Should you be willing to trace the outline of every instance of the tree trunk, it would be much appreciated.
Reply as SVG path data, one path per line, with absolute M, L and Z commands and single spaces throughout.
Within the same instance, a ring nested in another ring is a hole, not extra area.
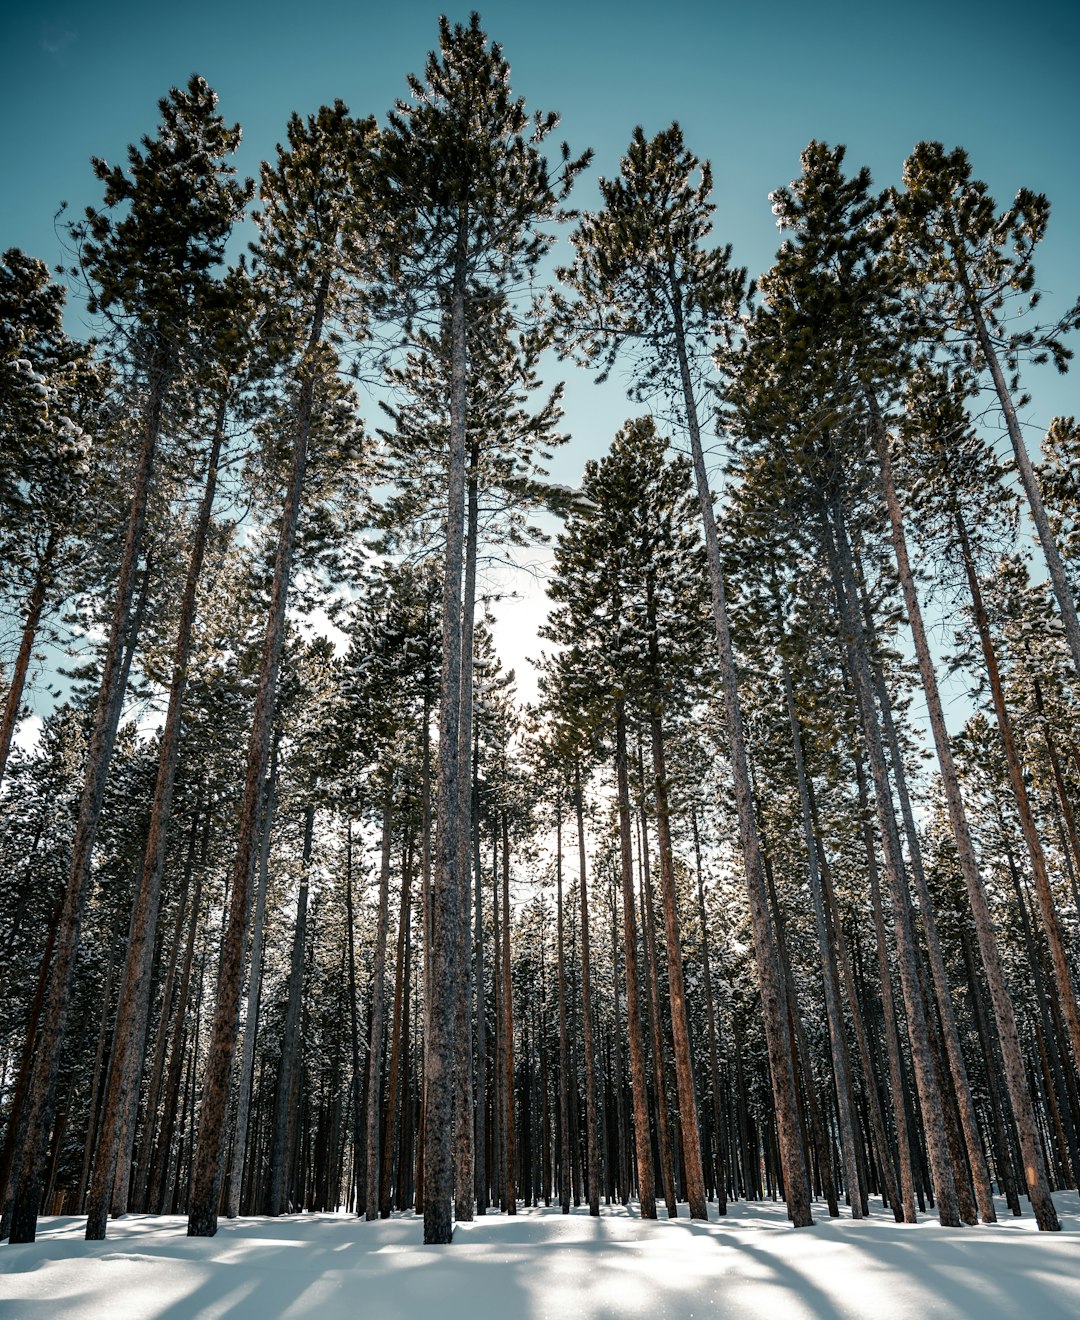
M 275 1103 L 274 1128 L 269 1184 L 267 1213 L 276 1216 L 290 1211 L 293 1199 L 290 1193 L 297 1189 L 292 1179 L 293 1144 L 290 1139 L 295 1127 L 295 1095 L 299 1047 L 309 884 L 309 872 L 315 809 L 311 804 L 305 809 L 302 866 L 291 955 L 286 1014 L 283 1028 L 282 1049 Z
M 3 781 L 13 736 L 21 708 L 26 678 L 47 594 L 51 583 L 53 560 L 61 542 L 60 534 L 54 527 L 50 531 L 38 565 L 34 581 L 29 595 L 19 651 L 16 658 L 0 723 L 0 785 Z
M 876 399 L 868 393 L 875 446 L 890 523 L 891 538 L 929 715 L 948 812 L 994 1014 L 1014 1122 L 1023 1155 L 1029 1196 L 1040 1229 L 1053 1231 L 1061 1227 L 1049 1191 L 1030 1093 L 1027 1085 L 1014 1008 L 1005 979 L 994 926 L 978 866 L 947 729 L 937 681 L 908 554 L 903 518 L 894 482 L 887 436 Z
M 600 1181 L 598 1121 L 597 1117 L 594 1031 L 591 978 L 590 932 L 583 805 L 579 765 L 574 763 L 574 797 L 578 843 L 581 938 L 582 1002 L 585 1071 L 588 1175 L 587 1180 L 590 1215 L 599 1216 Z
M 429 1002 L 425 1040 L 424 1243 L 445 1244 L 452 1240 L 452 1206 L 455 1188 L 453 1151 L 455 1028 L 459 996 L 458 967 L 459 924 L 458 823 L 460 760 L 459 733 L 462 671 L 462 637 L 461 624 L 466 468 L 466 247 L 468 228 L 467 208 L 463 203 L 458 221 L 450 313 L 451 364 L 450 435 L 447 481 L 447 513 L 442 612 L 436 854 L 432 898 L 431 979 L 425 987 L 425 998 Z
M 262 816 L 258 885 L 256 897 L 248 979 L 248 992 L 239 1070 L 239 1085 L 231 1167 L 226 1199 L 226 1216 L 233 1219 L 239 1214 L 243 1171 L 246 1150 L 254 1067 L 254 1051 L 257 1033 L 262 977 L 262 960 L 270 847 L 275 807 L 278 741 L 276 737 L 272 743 L 269 775 L 265 788 Z
M 381 856 L 374 956 L 371 983 L 371 1012 L 369 1020 L 367 1086 L 368 1103 L 366 1128 L 367 1160 L 365 1215 L 368 1222 L 379 1217 L 379 1207 L 381 1156 L 385 1158 L 385 1152 L 380 1152 L 381 1089 L 382 1085 L 385 973 L 392 835 L 393 777 L 391 772 L 385 788 L 383 808 Z
M 108 641 L 103 662 L 93 729 L 85 766 L 66 889 L 55 941 L 49 988 L 39 1032 L 37 1052 L 31 1074 L 22 1147 L 17 1156 L 10 1237 L 11 1243 L 34 1242 L 46 1151 L 56 1097 L 56 1084 L 74 975 L 82 919 L 89 890 L 92 857 L 104 796 L 106 780 L 122 710 L 126 676 L 136 644 L 138 627 L 133 618 L 137 563 L 142 547 L 149 494 L 169 374 L 165 350 L 158 348 L 150 372 L 150 392 L 143 420 L 139 458 L 133 486 Z M 143 598 L 148 587 L 149 571 L 147 567 Z
M 515 1135 L 513 1010 L 511 972 L 511 924 L 509 880 L 510 872 L 508 822 L 505 809 L 501 817 L 502 851 L 501 855 L 503 896 L 502 951 L 503 964 L 502 969 L 503 984 L 502 995 L 503 1023 L 502 1043 L 503 1053 L 503 1095 L 506 1150 L 505 1192 L 506 1212 L 511 1215 L 516 1214 L 516 1144 Z
M 323 274 L 316 289 L 311 332 L 299 373 L 301 382 L 293 439 L 287 492 L 281 519 L 245 774 L 236 849 L 231 875 L 231 896 L 217 985 L 217 995 L 203 1084 L 198 1134 L 193 1160 L 188 1236 L 214 1236 L 217 1226 L 229 1092 L 238 1026 L 250 891 L 258 830 L 259 802 L 266 773 L 296 533 L 305 476 L 316 381 L 316 354 L 321 340 L 330 283 L 330 274 Z
M 225 432 L 227 392 L 223 390 L 217 408 L 203 493 L 196 519 L 176 634 L 168 706 L 160 744 L 158 766 L 147 841 L 138 880 L 124 976 L 121 986 L 100 1137 L 88 1196 L 86 1240 L 104 1240 L 111 1198 L 118 1199 L 121 1213 L 127 1208 L 131 1152 L 149 1015 L 153 950 L 179 746 L 182 714 L 198 592 L 217 481 L 218 465 Z
M 714 1150 L 714 1176 L 719 1214 L 726 1214 L 726 1186 L 725 1163 L 723 1154 L 725 1123 L 721 1095 L 718 1038 L 714 997 L 700 845 L 696 814 L 691 812 L 691 820 L 694 840 L 699 923 L 702 943 L 701 954 L 709 1036 L 709 1052 L 712 1095 Z
M 837 539 L 834 544 L 827 516 L 822 509 L 825 545 L 834 579 L 838 605 L 848 637 L 859 712 L 875 790 L 875 797 L 892 903 L 899 967 L 919 1100 L 922 1111 L 940 1221 L 944 1226 L 959 1226 L 960 1220 L 945 1127 L 933 1072 L 926 1015 L 919 981 L 915 940 L 885 760 L 869 668 L 866 643 L 858 610 L 850 547 L 840 511 L 834 506 Z
M 850 1075 L 841 994 L 835 956 L 826 921 L 816 843 L 809 799 L 800 725 L 790 673 L 786 661 L 781 659 L 783 681 L 799 790 L 807 857 L 807 867 L 818 939 L 839 1120 L 839 1131 L 845 1184 L 853 1218 L 862 1218 L 862 1195 L 859 1178 L 854 1122 L 852 1114 Z

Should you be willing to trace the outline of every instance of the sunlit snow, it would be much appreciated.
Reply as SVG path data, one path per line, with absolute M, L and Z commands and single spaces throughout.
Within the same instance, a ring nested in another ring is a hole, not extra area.
M 784 1320 L 950 1320 L 954 1318 L 1056 1320 L 1080 1315 L 1080 1198 L 1071 1192 L 1055 1196 L 1064 1226 L 1060 1234 L 1039 1234 L 1030 1215 L 1014 1220 L 1001 1204 L 998 1226 L 943 1230 L 929 1214 L 917 1225 L 898 1225 L 876 1204 L 868 1221 L 830 1220 L 819 1205 L 813 1228 L 792 1230 L 779 1203 L 734 1204 L 725 1220 L 709 1222 L 642 1222 L 633 1209 L 605 1208 L 597 1221 L 583 1208 L 563 1217 L 557 1209 L 521 1209 L 515 1218 L 494 1214 L 457 1227 L 451 1247 L 424 1247 L 421 1221 L 410 1213 L 370 1225 L 352 1216 L 328 1214 L 223 1221 L 215 1239 L 188 1239 L 184 1218 L 137 1216 L 110 1223 L 106 1242 L 85 1243 L 81 1217 L 45 1218 L 35 1244 L 0 1247 L 0 1314 L 9 1320 L 64 1316 L 65 1320 L 179 1320 L 370 1317 L 374 1320 L 519 1320 L 698 1320 L 703 1317 Z

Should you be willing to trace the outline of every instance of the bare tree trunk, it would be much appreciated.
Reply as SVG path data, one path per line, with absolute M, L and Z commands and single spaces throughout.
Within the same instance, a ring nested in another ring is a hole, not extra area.
M 474 626 L 478 540 L 478 487 L 479 443 L 474 439 L 470 450 L 467 489 L 467 527 L 461 621 L 461 666 L 460 711 L 458 731 L 457 870 L 458 969 L 467 969 L 458 992 L 455 1026 L 455 1058 L 456 1092 L 454 1148 L 455 1176 L 455 1219 L 469 1222 L 474 1216 L 474 1097 L 472 1021 L 471 1017 L 473 965 L 470 947 L 470 860 L 473 829 L 471 817 L 473 776 L 469 772 L 473 742 L 473 676 Z
M 483 918 L 483 891 L 480 847 L 478 803 L 476 799 L 476 757 L 474 753 L 474 798 L 472 848 L 475 896 L 474 940 L 475 958 L 476 1075 L 475 1092 L 474 1181 L 474 1191 L 477 1214 L 486 1214 L 489 1196 L 489 1182 L 487 1170 L 487 1022 Z M 546 1063 L 546 1053 L 542 1058 Z
M 785 697 L 791 732 L 807 855 L 807 868 L 817 931 L 834 1077 L 837 1098 L 840 1140 L 844 1171 L 844 1179 L 853 1218 L 862 1218 L 862 1202 L 851 1101 L 851 1084 L 840 988 L 834 951 L 827 927 L 816 843 L 809 799 L 800 725 L 790 673 L 786 661 L 781 659 Z
M 272 743 L 269 776 L 266 783 L 262 813 L 258 887 L 256 897 L 248 979 L 246 1014 L 240 1057 L 237 1110 L 232 1152 L 232 1160 L 226 1198 L 226 1216 L 233 1219 L 239 1214 L 243 1171 L 246 1151 L 254 1068 L 254 1050 L 257 1035 L 262 976 L 262 960 L 270 848 L 275 807 L 278 741 L 276 737 Z
M 868 396 L 879 468 L 889 517 L 892 542 L 926 700 L 948 812 L 994 1014 L 1014 1121 L 1024 1160 L 1028 1192 L 1039 1227 L 1052 1232 L 1060 1227 L 1047 1180 L 1030 1093 L 1027 1084 L 1014 1009 L 1005 979 L 995 931 L 970 832 L 935 673 L 907 549 L 903 518 L 894 482 L 887 436 L 875 397 Z
M 793 1062 L 787 1028 L 786 991 L 779 969 L 774 933 L 770 925 L 753 804 L 736 669 L 712 498 L 709 487 L 683 327 L 681 287 L 673 268 L 671 274 L 675 338 L 697 492 L 702 516 L 727 727 L 740 841 L 749 899 L 755 955 L 763 1012 L 788 1212 L 794 1227 L 812 1225 L 809 1184 L 798 1119 Z
M 701 1158 L 700 1131 L 692 1065 L 692 1049 L 687 1015 L 679 921 L 677 906 L 667 790 L 667 774 L 662 723 L 659 713 L 654 712 L 651 721 L 652 766 L 654 780 L 660 865 L 664 904 L 664 916 L 673 1043 L 687 1197 L 691 1219 L 708 1219 Z
M 426 984 L 427 1028 L 425 1036 L 424 1243 L 445 1244 L 452 1240 L 452 1206 L 455 1188 L 453 1151 L 455 1028 L 459 994 L 458 975 L 459 922 L 458 825 L 460 758 L 459 738 L 462 648 L 461 620 L 466 470 L 466 274 L 467 208 L 463 203 L 458 222 L 450 314 L 451 362 L 450 437 L 447 480 L 447 513 L 442 615 L 442 665 L 440 688 L 436 856 L 433 879 L 430 981 Z
M 645 1066 L 639 997 L 639 981 L 632 862 L 631 825 L 626 737 L 626 720 L 623 702 L 616 702 L 616 771 L 619 815 L 620 850 L 620 871 L 623 913 L 623 937 L 627 1002 L 627 1033 L 629 1050 L 637 1175 L 641 1218 L 652 1219 L 657 1218 L 645 1078 Z
M 26 678 L 47 594 L 51 583 L 54 557 L 61 542 L 60 534 L 54 527 L 50 532 L 38 563 L 35 579 L 28 598 L 20 646 L 13 669 L 2 716 L 0 720 L 0 785 L 3 781 L 14 732 L 21 708 Z
M 656 1128 L 660 1177 L 669 1220 L 679 1216 L 675 1183 L 675 1166 L 671 1146 L 671 1126 L 664 1069 L 665 1064 L 663 1023 L 660 1004 L 654 917 L 653 911 L 650 866 L 650 849 L 643 786 L 639 814 L 639 851 L 640 855 L 639 876 L 642 940 L 648 996 L 645 1010 L 648 1020 L 647 1029 L 652 1041 L 653 1077 L 656 1100 Z M 643 766 L 639 747 L 639 778 L 644 782 Z
M 248 753 L 235 856 L 231 874 L 231 896 L 217 985 L 216 1002 L 203 1084 L 198 1133 L 193 1159 L 188 1236 L 214 1236 L 217 1228 L 229 1092 L 238 1025 L 250 893 L 258 829 L 259 803 L 266 772 L 296 533 L 306 469 L 317 372 L 316 354 L 321 340 L 330 283 L 329 273 L 322 275 L 315 294 L 311 332 L 299 373 L 300 386 L 287 492 L 281 518 Z
M 509 882 L 510 870 L 508 821 L 505 809 L 501 817 L 502 849 L 503 922 L 502 926 L 503 1028 L 502 1038 L 504 1083 L 503 1093 L 506 1151 L 505 1196 L 507 1214 L 514 1215 L 517 1209 L 516 1162 L 513 1011 L 511 971 L 511 919 Z
M 1073 1056 L 1072 1067 L 1080 1066 L 1080 1016 L 1052 891 L 1044 852 L 1024 782 L 1023 769 L 1015 743 L 972 552 L 963 515 L 956 509 L 954 515 L 991 691 L 999 731 L 1022 829 L 1030 860 L 1044 928 L 1049 946 L 1057 993 L 1068 1029 L 1069 1042 Z M 1038 1164 L 1028 1168 L 1030 1185 L 1032 1171 L 1038 1176 Z
M 225 432 L 227 393 L 224 389 L 218 402 L 203 494 L 196 519 L 176 634 L 168 706 L 160 744 L 159 759 L 146 848 L 138 879 L 126 964 L 121 986 L 100 1136 L 87 1202 L 86 1240 L 105 1239 L 110 1200 L 117 1201 L 120 1214 L 126 1211 L 139 1082 L 145 1049 L 150 1003 L 152 960 L 179 747 L 182 714 L 197 598 L 216 488 L 219 459 Z
M 385 789 L 383 810 L 381 858 L 374 956 L 371 983 L 371 1013 L 369 1021 L 368 1079 L 367 1084 L 368 1101 L 366 1130 L 367 1162 L 365 1217 L 370 1221 L 379 1217 L 380 1174 L 381 1100 L 386 953 L 392 832 L 393 776 L 391 771 Z
M 137 563 L 142 547 L 149 493 L 169 376 L 166 350 L 158 346 L 150 371 L 150 392 L 143 420 L 139 459 L 134 481 L 107 645 L 103 662 L 93 729 L 87 756 L 67 883 L 56 937 L 49 985 L 28 1092 L 22 1147 L 16 1158 L 10 1238 L 12 1243 L 34 1242 L 47 1143 L 55 1106 L 57 1077 L 75 969 L 82 919 L 89 890 L 90 869 L 108 772 L 122 709 L 127 673 L 135 647 L 138 628 L 133 615 Z M 144 583 L 143 604 L 149 576 L 148 567 Z
M 394 1155 L 398 1132 L 397 1121 L 401 1095 L 402 1052 L 407 1052 L 408 1043 L 402 1032 L 407 1020 L 405 974 L 406 938 L 410 915 L 410 902 L 413 835 L 410 827 L 403 865 L 395 965 L 395 981 L 392 1014 L 391 1042 L 379 1201 L 380 1218 L 389 1218 L 391 1210 L 391 1185 L 394 1166 Z
M 559 1189 L 561 1212 L 569 1215 L 571 1199 L 569 1077 L 570 1070 L 566 1004 L 564 942 L 564 917 L 562 871 L 562 821 L 560 796 L 556 804 L 556 889 L 557 993 L 559 1036 L 559 1119 L 561 1136 L 559 1162 Z
M 574 796 L 578 844 L 580 904 L 583 1028 L 586 1096 L 587 1146 L 588 1174 L 587 1178 L 590 1215 L 599 1216 L 600 1181 L 598 1121 L 597 1117 L 594 1030 L 591 979 L 590 923 L 589 918 L 583 802 L 579 766 L 575 761 L 574 772 Z
M 916 1080 L 941 1224 L 959 1227 L 960 1219 L 945 1128 L 934 1078 L 926 1015 L 918 976 L 917 955 L 889 785 L 868 660 L 866 642 L 858 610 L 850 548 L 841 513 L 834 507 L 837 542 L 833 541 L 828 519 L 822 509 L 825 546 L 835 581 L 837 600 L 848 636 L 859 711 L 875 789 L 875 798 L 890 888 L 900 973 Z
M 696 814 L 692 811 L 691 816 L 695 853 L 695 868 L 699 921 L 702 945 L 701 954 L 709 1036 L 709 1051 L 712 1098 L 714 1150 L 714 1173 L 719 1215 L 727 1214 L 725 1164 L 723 1152 L 725 1125 L 721 1096 L 718 1037 L 712 977 L 707 918 L 705 902 L 700 842 Z
M 295 1110 L 294 1096 L 297 1076 L 309 886 L 309 871 L 315 806 L 310 805 L 305 809 L 302 866 L 292 947 L 286 1013 L 283 1030 L 281 1059 L 276 1093 L 267 1213 L 276 1216 L 290 1210 L 295 1184 L 292 1179 L 292 1144 L 290 1137 L 293 1131 Z
M 352 1071 L 353 1169 L 353 1181 L 349 1197 L 356 1196 L 356 1214 L 362 1214 L 359 1198 L 360 1170 L 363 1158 L 363 1135 L 361 1119 L 362 1102 L 361 1091 L 361 1072 L 357 1002 L 354 911 L 352 877 L 352 823 L 350 819 L 347 826 L 346 847 L 346 908 L 347 930 L 349 1017 Z

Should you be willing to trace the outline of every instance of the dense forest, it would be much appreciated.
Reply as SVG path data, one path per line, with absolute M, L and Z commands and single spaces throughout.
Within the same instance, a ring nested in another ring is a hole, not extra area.
M 219 1217 L 345 1208 L 370 1220 L 415 1207 L 427 1242 L 450 1242 L 455 1220 L 526 1205 L 637 1203 L 642 1217 L 723 1214 L 728 1200 L 782 1199 L 793 1226 L 882 1203 L 901 1223 L 931 1211 L 947 1226 L 995 1220 L 995 1198 L 1057 1230 L 1052 1191 L 1080 1183 L 1080 622 L 1080 428 L 1059 417 L 1029 450 L 1024 370 L 1046 360 L 1065 371 L 1080 311 L 1041 323 L 1035 259 L 1051 207 L 1032 191 L 999 208 L 962 150 L 920 142 L 884 192 L 837 147 L 810 142 L 797 179 L 770 196 L 782 240 L 771 270 L 752 282 L 712 231 L 712 174 L 674 125 L 652 137 L 635 128 L 616 177 L 600 179 L 597 210 L 570 209 L 589 154 L 556 142 L 557 118 L 514 97 L 505 56 L 473 19 L 440 25 L 438 48 L 381 121 L 336 103 L 293 120 L 256 184 L 230 164 L 241 138 L 200 76 L 161 99 L 159 124 L 117 166 L 93 159 L 101 203 L 67 224 L 62 271 L 13 248 L 0 261 L 0 1200 L 5 1238 L 33 1242 L 39 1214 L 86 1214 L 88 1239 L 129 1210 L 187 1215 L 190 1235 L 214 1235 Z M 544 539 L 555 535 L 536 703 L 523 703 L 495 644 L 489 569 Z M 632 413 L 573 490 L 548 478 L 562 419 L 560 371 L 624 379 Z M 31 699 L 43 718 L 37 741 L 14 737 Z M 95 329 L 90 339 L 64 329 L 68 299 Z

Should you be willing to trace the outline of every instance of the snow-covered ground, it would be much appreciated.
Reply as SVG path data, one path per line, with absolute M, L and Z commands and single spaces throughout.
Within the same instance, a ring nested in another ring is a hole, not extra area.
M 333 1214 L 223 1221 L 215 1239 L 188 1239 L 183 1218 L 134 1216 L 110 1223 L 108 1241 L 86 1244 L 80 1217 L 44 1218 L 36 1244 L 0 1247 L 0 1315 L 6 1320 L 150 1320 L 190 1320 L 226 1316 L 249 1320 L 289 1317 L 451 1320 L 682 1320 L 730 1317 L 740 1320 L 907 1320 L 971 1317 L 980 1320 L 1074 1320 L 1080 1316 L 1080 1201 L 1075 1193 L 1055 1196 L 1064 1225 L 1061 1234 L 1039 1234 L 1030 1215 L 986 1227 L 945 1230 L 930 1215 L 918 1225 L 898 1226 L 876 1206 L 869 1221 L 829 1220 L 820 1206 L 814 1228 L 789 1229 L 781 1205 L 735 1203 L 724 1221 L 643 1222 L 623 1208 L 605 1208 L 597 1221 L 580 1209 L 565 1217 L 555 1209 L 521 1210 L 514 1219 L 495 1214 L 457 1228 L 452 1247 L 423 1247 L 421 1222 L 410 1214 L 373 1224 Z

